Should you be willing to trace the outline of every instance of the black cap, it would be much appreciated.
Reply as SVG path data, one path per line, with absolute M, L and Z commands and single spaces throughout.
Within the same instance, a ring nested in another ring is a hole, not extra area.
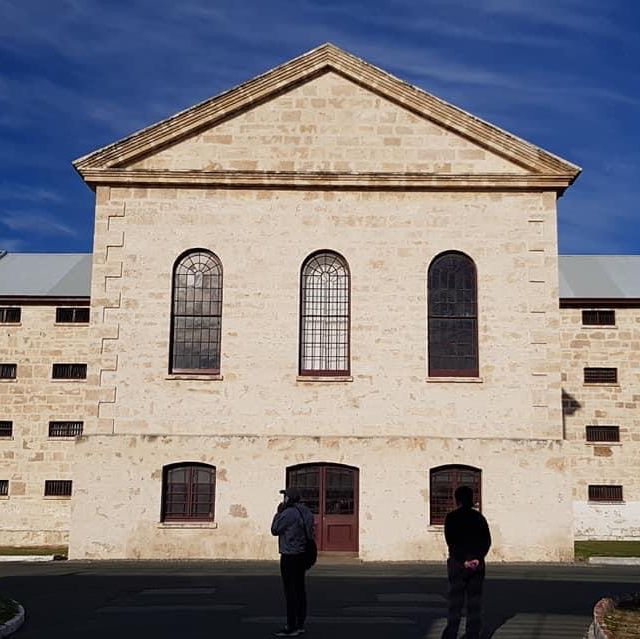
M 286 496 L 292 501 L 300 501 L 301 497 L 301 494 L 299 489 L 295 487 L 288 487 L 288 488 L 278 491 Z

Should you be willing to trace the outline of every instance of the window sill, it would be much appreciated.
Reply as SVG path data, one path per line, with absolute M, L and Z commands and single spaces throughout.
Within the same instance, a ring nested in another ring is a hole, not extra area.
M 0 378 L 0 383 L 15 383 L 19 380 L 16 378 Z
M 595 442 L 587 441 L 586 440 L 585 445 L 590 446 L 608 447 L 613 446 L 622 446 L 623 442 L 618 441 L 612 442 Z
M 86 378 L 76 379 L 65 379 L 67 378 L 59 379 L 58 378 L 54 379 L 49 380 L 53 383 L 86 383 L 87 379 Z
M 297 382 L 328 382 L 332 383 L 341 382 L 353 382 L 353 376 L 321 376 L 303 375 L 299 375 L 295 378 Z
M 75 441 L 77 438 L 82 436 L 83 435 L 79 435 L 75 436 L 57 436 L 53 437 L 49 436 L 47 437 L 47 441 Z
M 89 322 L 54 322 L 54 326 L 68 327 L 72 326 L 82 326 L 87 327 L 89 326 Z
M 483 383 L 484 381 L 483 377 L 434 377 L 428 376 L 426 379 L 427 383 Z
M 14 440 L 14 436 L 0 436 L 0 441 L 12 441 Z
M 10 499 L 10 495 L 0 495 L 0 501 L 3 500 L 8 500 Z
M 587 504 L 591 506 L 610 505 L 625 505 L 626 503 L 624 500 L 622 501 L 587 501 Z
M 0 327 L 4 328 L 9 327 L 20 327 L 23 325 L 22 322 L 0 322 Z
M 45 495 L 43 498 L 46 500 L 71 500 L 72 496 L 70 495 L 66 496 L 57 496 Z
M 189 374 L 184 373 L 180 374 L 169 374 L 165 376 L 165 380 L 188 380 L 211 381 L 223 381 L 224 376 L 220 374 Z
M 582 386 L 585 387 L 604 387 L 619 388 L 621 387 L 620 383 L 609 383 L 595 382 L 591 383 L 587 382 L 583 382 Z
M 427 528 L 428 533 L 429 532 L 438 533 L 442 533 L 444 530 L 444 524 L 429 524 Z
M 162 522 L 157 525 L 157 529 L 218 529 L 218 522 Z
M 618 326 L 616 325 L 582 325 L 581 328 L 583 330 L 594 330 L 592 329 L 599 330 L 618 330 Z

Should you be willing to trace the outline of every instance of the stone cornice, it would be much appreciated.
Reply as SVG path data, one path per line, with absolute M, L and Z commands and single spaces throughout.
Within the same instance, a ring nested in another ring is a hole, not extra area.
M 333 71 L 399 105 L 535 173 L 569 175 L 573 181 L 580 172 L 580 168 L 403 81 L 376 67 L 330 44 L 326 44 L 240 85 L 75 161 L 74 166 L 85 179 L 88 169 L 122 167 L 237 114 L 328 71 Z
M 185 171 L 138 169 L 84 169 L 84 179 L 91 185 L 118 185 L 168 187 L 204 186 L 226 188 L 279 188 L 288 189 L 303 188 L 307 189 L 380 190 L 535 190 L 563 191 L 571 183 L 573 176 L 565 174 L 446 174 L 315 172 L 239 171 Z

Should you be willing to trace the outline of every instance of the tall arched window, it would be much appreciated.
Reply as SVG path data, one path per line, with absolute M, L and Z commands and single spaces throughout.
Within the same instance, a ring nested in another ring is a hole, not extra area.
M 322 251 L 313 254 L 306 259 L 302 266 L 301 275 L 301 299 L 299 371 L 301 375 L 322 376 L 348 376 L 350 372 L 350 279 L 348 265 L 343 257 L 333 251 Z
M 187 462 L 164 466 L 163 471 L 162 512 L 161 521 L 214 521 L 216 467 L 205 464 L 194 462 Z
M 428 273 L 428 350 L 429 376 L 476 377 L 478 373 L 477 281 L 475 264 L 467 255 L 457 252 L 447 252 L 436 257 L 431 263 Z
M 170 373 L 189 373 L 216 374 L 220 372 L 222 295 L 222 265 L 218 257 L 209 251 L 202 249 L 194 249 L 184 254 L 176 261 L 173 272 Z
M 449 465 L 430 469 L 430 525 L 444 524 L 446 514 L 457 507 L 454 496 L 456 489 L 461 486 L 469 486 L 473 491 L 475 508 L 481 511 L 481 471 L 473 467 L 461 465 Z

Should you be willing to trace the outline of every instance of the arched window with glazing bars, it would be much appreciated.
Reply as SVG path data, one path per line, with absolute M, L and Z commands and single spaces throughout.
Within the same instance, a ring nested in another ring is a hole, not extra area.
M 332 251 L 320 251 L 310 255 L 304 262 L 301 270 L 299 375 L 320 376 L 350 376 L 350 276 L 347 262 L 341 255 Z
M 471 258 L 461 252 L 446 252 L 433 259 L 428 272 L 428 355 L 429 377 L 477 377 L 479 373 L 478 350 L 477 278 L 475 264 Z
M 163 468 L 162 503 L 161 521 L 213 521 L 215 513 L 215 490 L 216 468 L 207 464 L 196 462 L 187 462 L 168 465 Z
M 220 374 L 222 296 L 222 265 L 216 254 L 204 249 L 193 249 L 181 255 L 175 263 L 173 271 L 170 358 L 169 368 L 171 373 Z

